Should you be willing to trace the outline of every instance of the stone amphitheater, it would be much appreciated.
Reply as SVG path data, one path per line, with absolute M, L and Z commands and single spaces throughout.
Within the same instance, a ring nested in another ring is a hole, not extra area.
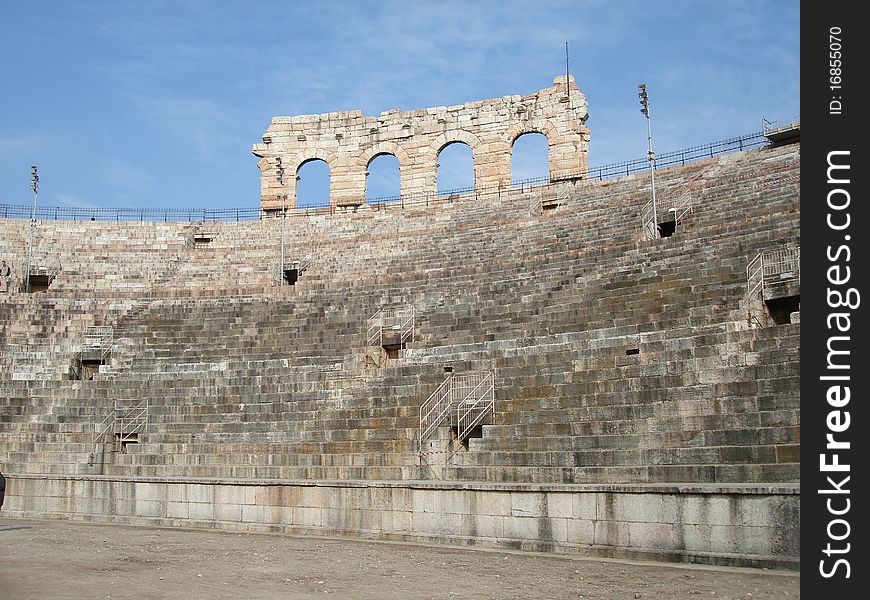
M 0 302 L 0 467 L 9 479 L 3 515 L 414 541 L 740 566 L 799 568 L 799 305 L 800 143 L 772 144 L 659 169 L 656 174 L 661 236 L 644 221 L 651 190 L 648 172 L 600 181 L 587 176 L 586 100 L 572 79 L 557 78 L 553 86 L 533 94 L 370 118 L 355 112 L 275 119 L 253 152 L 260 158 L 262 218 L 237 222 L 153 222 L 92 220 L 1 219 L 0 256 L 22 274 L 33 234 L 29 293 L 14 290 Z M 551 180 L 535 188 L 510 185 L 510 149 L 517 135 L 543 132 L 549 139 Z M 477 190 L 450 198 L 434 195 L 434 171 L 440 149 L 457 140 L 473 146 Z M 312 157 L 329 161 L 334 176 L 331 208 L 280 212 L 295 203 L 294 170 Z M 402 201 L 375 205 L 362 204 L 367 163 L 384 152 L 398 156 L 402 171 Z

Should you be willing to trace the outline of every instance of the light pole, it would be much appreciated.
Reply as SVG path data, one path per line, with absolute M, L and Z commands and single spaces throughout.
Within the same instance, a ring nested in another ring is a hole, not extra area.
M 38 202 L 38 186 L 39 178 L 37 165 L 31 166 L 31 179 L 30 188 L 34 193 L 34 201 L 30 223 L 30 232 L 25 273 L 25 292 L 30 293 L 30 275 L 34 236 L 36 217 L 36 213 Z
M 284 267 L 285 261 L 285 234 L 286 212 L 286 195 L 284 187 L 284 170 L 281 157 L 277 157 L 277 162 L 276 173 L 278 181 L 281 186 L 282 212 L 281 232 L 280 253 L 280 273 L 279 273 L 281 285 L 283 285 L 285 277 Z
M 648 159 L 650 167 L 651 179 L 651 189 L 654 233 L 655 237 L 658 237 L 657 205 L 656 200 L 655 175 L 655 156 L 652 145 L 651 122 L 649 106 L 650 106 L 649 99 L 645 83 L 641 83 L 638 87 L 641 107 L 641 111 L 646 118 L 648 127 Z

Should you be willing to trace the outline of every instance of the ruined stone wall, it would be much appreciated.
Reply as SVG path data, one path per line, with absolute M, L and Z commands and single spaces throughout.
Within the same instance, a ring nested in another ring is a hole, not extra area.
M 288 117 L 274 117 L 259 144 L 254 144 L 253 153 L 262 159 L 258 162 L 261 173 L 261 207 L 269 211 L 280 208 L 285 193 L 288 207 L 295 207 L 297 173 L 302 164 L 315 159 L 323 159 L 330 168 L 330 202 L 333 207 L 364 204 L 367 168 L 378 155 L 391 154 L 398 159 L 400 170 L 400 193 L 405 197 L 436 193 L 438 158 L 441 150 L 453 142 L 467 143 L 473 151 L 475 189 L 506 187 L 511 185 L 511 154 L 514 141 L 524 133 L 542 133 L 548 138 L 549 175 L 555 178 L 582 173 L 587 169 L 589 130 L 584 124 L 588 116 L 586 99 L 572 77 L 559 76 L 554 79 L 553 86 L 525 96 L 516 95 L 446 107 L 439 107 L 402 112 L 397 109 L 385 112 L 377 117 L 365 117 L 360 110 Z M 278 176 L 278 164 L 284 169 L 283 185 Z

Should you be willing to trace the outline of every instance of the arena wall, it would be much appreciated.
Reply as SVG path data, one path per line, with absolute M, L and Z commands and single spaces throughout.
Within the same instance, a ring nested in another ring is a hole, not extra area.
M 763 250 L 799 245 L 799 146 L 757 149 L 658 172 L 660 198 L 691 199 L 694 206 L 670 238 L 645 239 L 642 216 L 650 185 L 645 175 L 604 182 L 570 180 L 530 190 L 511 189 L 404 207 L 397 205 L 294 215 L 285 222 L 288 256 L 312 261 L 295 286 L 276 285 L 281 219 L 248 223 L 135 223 L 39 221 L 35 231 L 34 262 L 60 267 L 47 292 L 8 295 L 0 303 L 0 464 L 11 481 L 4 514 L 351 535 L 735 564 L 797 566 L 799 521 L 799 318 L 774 323 L 760 298 L 747 298 L 747 264 Z M 462 450 L 427 459 L 418 441 L 420 404 L 444 381 L 447 370 L 495 372 L 496 412 Z M 392 359 L 373 364 L 366 348 L 366 320 L 382 307 L 410 305 L 418 310 L 414 339 Z M 117 401 L 148 400 L 149 417 L 137 441 L 122 449 L 94 439 Z M 69 379 L 81 332 L 87 325 L 111 325 L 115 334 L 111 357 L 90 379 Z M 27 251 L 28 221 L 3 219 L 0 249 L 20 273 Z
M 782 568 L 799 568 L 799 531 L 785 524 L 799 521 L 799 489 L 792 485 L 765 486 L 693 485 L 587 485 L 583 486 L 468 482 L 308 481 L 255 481 L 137 478 L 25 476 L 16 478 L 8 493 L 8 511 L 17 517 L 53 518 L 313 535 L 339 535 L 369 539 L 409 541 L 582 554 L 591 556 L 680 561 L 710 564 Z

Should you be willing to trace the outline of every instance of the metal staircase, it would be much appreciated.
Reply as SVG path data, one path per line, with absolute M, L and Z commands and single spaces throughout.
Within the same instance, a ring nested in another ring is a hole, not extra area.
M 368 319 L 366 339 L 366 361 L 379 367 L 383 367 L 389 354 L 402 348 L 414 339 L 415 321 L 416 317 L 414 305 L 381 309 Z
M 693 212 L 694 205 L 692 192 L 694 192 L 693 184 L 700 179 L 719 163 L 714 163 L 701 170 L 684 183 L 682 193 L 668 197 L 659 198 L 656 208 L 660 223 L 673 222 L 674 228 Z M 659 223 L 654 223 L 654 214 L 652 201 L 647 201 L 642 210 L 642 228 L 644 239 L 650 240 L 657 239 L 659 235 L 658 229 Z M 663 220 L 662 215 L 668 215 Z
M 394 335 L 397 343 L 402 344 L 413 340 L 415 320 L 415 310 L 413 305 L 404 307 L 380 309 L 368 320 L 367 339 L 367 346 L 382 346 L 390 341 L 390 334 Z
M 751 299 L 760 293 L 763 297 L 765 289 L 771 286 L 800 280 L 800 247 L 762 251 L 747 266 L 747 298 Z
M 545 195 L 540 187 L 529 194 L 529 214 L 533 216 L 540 216 L 563 205 L 567 204 L 570 199 L 571 188 L 565 187 L 556 189 L 555 193 Z
M 87 326 L 83 331 L 80 337 L 77 354 L 74 363 L 71 368 L 71 374 L 74 379 L 81 379 L 84 373 L 86 365 L 100 365 L 105 364 L 111 352 L 113 344 L 113 328 L 109 326 Z
M 126 444 L 138 442 L 139 434 L 144 432 L 148 418 L 148 399 L 139 401 L 131 400 L 115 400 L 113 408 L 97 427 L 97 431 L 93 441 L 95 445 L 95 453 L 99 453 L 106 445 L 110 445 L 113 452 L 126 452 Z
M 299 276 L 311 267 L 311 259 L 305 258 L 298 259 L 286 260 L 283 262 L 279 260 L 277 268 L 273 276 L 274 281 L 278 286 L 289 285 L 294 285 Z
M 494 414 L 494 376 L 492 371 L 463 374 L 450 374 L 420 407 L 419 443 L 421 450 L 426 441 L 432 437 L 439 427 L 446 423 L 455 429 L 454 448 L 465 441 L 471 434 L 474 428 L 481 424 L 488 415 Z M 421 463 L 425 454 L 420 452 Z

